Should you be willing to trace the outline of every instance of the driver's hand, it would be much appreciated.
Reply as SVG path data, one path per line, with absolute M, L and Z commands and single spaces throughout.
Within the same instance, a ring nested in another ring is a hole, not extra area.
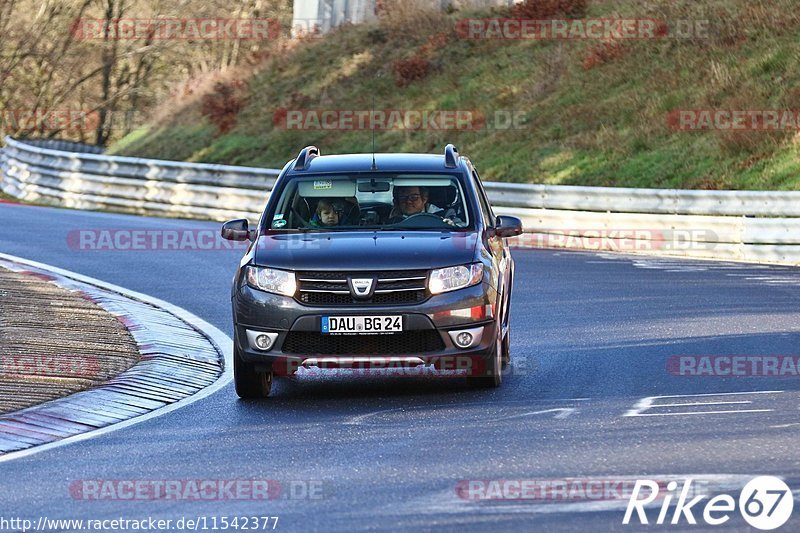
M 444 222 L 452 226 L 455 226 L 455 224 L 453 220 L 449 218 L 443 218 L 443 222 Z

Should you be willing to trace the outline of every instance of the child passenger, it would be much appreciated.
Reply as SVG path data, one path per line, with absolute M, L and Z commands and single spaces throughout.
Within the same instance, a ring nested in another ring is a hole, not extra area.
M 319 200 L 314 215 L 309 223 L 313 227 L 330 227 L 339 225 L 340 223 L 341 212 L 343 211 L 342 206 L 337 202 L 333 200 L 323 198 Z

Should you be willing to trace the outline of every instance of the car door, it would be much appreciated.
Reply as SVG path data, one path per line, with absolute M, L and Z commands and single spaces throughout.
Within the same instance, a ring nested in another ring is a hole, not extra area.
M 502 324 L 506 326 L 508 309 L 510 301 L 511 274 L 513 266 L 509 248 L 505 240 L 497 235 L 494 230 L 496 223 L 496 216 L 493 211 L 477 171 L 471 167 L 471 172 L 480 207 L 484 221 L 484 240 L 487 250 L 491 253 L 493 266 L 497 272 L 498 299 L 496 312 L 502 313 Z

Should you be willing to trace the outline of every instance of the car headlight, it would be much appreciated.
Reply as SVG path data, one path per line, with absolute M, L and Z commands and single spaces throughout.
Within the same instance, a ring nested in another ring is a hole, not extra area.
M 268 268 L 249 266 L 246 269 L 246 278 L 247 282 L 250 287 L 264 291 L 287 296 L 294 296 L 297 288 L 295 273 Z
M 439 294 L 475 285 L 481 282 L 483 278 L 484 266 L 480 263 L 464 265 L 433 270 L 430 275 L 429 288 L 431 294 Z

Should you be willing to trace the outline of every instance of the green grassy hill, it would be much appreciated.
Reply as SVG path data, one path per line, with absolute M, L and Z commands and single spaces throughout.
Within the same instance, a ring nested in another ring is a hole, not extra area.
M 695 38 L 672 37 L 606 42 L 591 40 L 474 40 L 461 38 L 456 29 L 460 18 L 504 15 L 499 11 L 407 14 L 369 25 L 346 27 L 320 38 L 307 39 L 275 53 L 244 78 L 219 85 L 204 95 L 170 103 L 164 119 L 127 136 L 110 149 L 114 154 L 279 168 L 305 145 L 317 144 L 324 154 L 370 151 L 371 139 L 369 131 L 289 131 L 275 125 L 273 118 L 282 109 L 371 109 L 374 100 L 377 109 L 477 110 L 492 118 L 496 112 L 517 112 L 526 119 L 519 129 L 482 129 L 478 131 L 377 131 L 377 151 L 441 152 L 446 142 L 454 142 L 462 152 L 469 155 L 487 180 L 557 184 L 724 189 L 800 189 L 800 138 L 795 131 L 677 131 L 668 125 L 668 114 L 677 109 L 800 109 L 800 17 L 794 0 L 726 0 L 655 2 L 590 1 L 584 17 L 655 18 L 674 28 L 678 20 L 707 21 L 708 31 Z

